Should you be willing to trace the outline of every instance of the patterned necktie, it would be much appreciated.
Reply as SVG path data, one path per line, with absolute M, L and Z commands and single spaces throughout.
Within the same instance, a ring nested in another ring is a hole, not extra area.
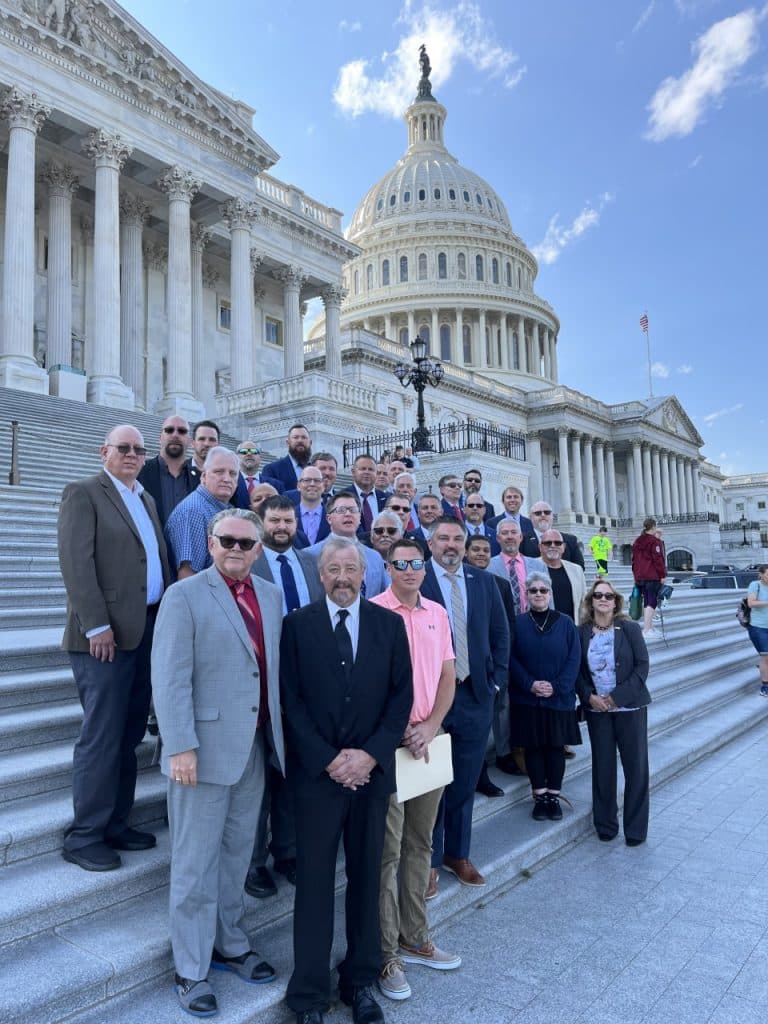
M 248 476 L 246 479 L 247 490 L 249 495 L 252 493 L 255 483 L 254 477 Z
M 353 649 L 351 637 L 345 623 L 349 613 L 347 609 L 340 609 L 337 614 L 338 616 L 338 621 L 334 631 L 336 642 L 342 665 L 348 678 L 351 672 L 354 660 Z
M 519 582 L 516 570 L 515 560 L 511 559 L 509 567 L 509 580 L 512 593 L 515 614 L 519 614 L 521 609 L 521 598 Z
M 367 533 L 371 531 L 373 519 L 373 515 L 369 503 L 369 496 L 367 495 L 362 497 L 362 521 L 364 529 Z
M 287 613 L 299 608 L 301 604 L 297 588 L 293 569 L 286 555 L 281 554 L 276 559 L 280 563 L 281 583 L 286 603 Z
M 459 505 L 452 506 L 452 511 L 455 518 L 461 522 L 464 522 L 464 516 Z
M 469 665 L 466 618 L 461 592 L 457 578 L 454 573 L 446 573 L 451 586 L 451 614 L 453 626 L 455 653 L 455 670 L 457 679 L 464 680 L 469 676 Z

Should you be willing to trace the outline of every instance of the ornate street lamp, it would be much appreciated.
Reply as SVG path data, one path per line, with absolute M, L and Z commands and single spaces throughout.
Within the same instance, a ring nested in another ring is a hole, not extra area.
M 427 356 L 427 344 L 418 334 L 410 345 L 414 366 L 410 367 L 401 362 L 394 367 L 393 373 L 403 387 L 413 386 L 418 396 L 417 413 L 417 427 L 413 434 L 413 448 L 415 452 L 431 450 L 430 432 L 425 424 L 423 393 L 428 384 L 437 388 L 444 376 L 444 370 L 439 362 L 432 363 Z
M 555 478 L 558 479 L 560 474 L 560 464 L 556 455 L 552 465 L 552 472 Z
M 746 517 L 742 512 L 742 516 L 740 517 L 739 524 L 742 528 L 743 534 L 743 540 L 741 546 L 749 546 L 749 542 L 747 538 L 746 531 L 747 526 L 749 522 Z

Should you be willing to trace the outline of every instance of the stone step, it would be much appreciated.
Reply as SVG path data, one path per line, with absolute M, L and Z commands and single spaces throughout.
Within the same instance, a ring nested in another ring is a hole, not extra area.
M 77 699 L 41 704 L 31 704 L 21 708 L 0 709 L 0 751 L 23 749 L 66 739 L 74 740 L 78 735 L 82 718 L 82 709 Z
M 56 570 L 44 571 L 37 570 L 33 571 L 8 570 L 0 568 L 0 592 L 7 588 L 15 588 L 22 589 L 59 587 L 63 585 L 61 575 L 57 566 Z M 4 563 L 0 559 L 0 566 Z
M 60 574 L 60 570 L 58 556 L 55 550 L 41 554 L 35 549 L 29 548 L 25 550 L 17 545 L 15 550 L 0 551 L 0 570 L 7 572 L 52 572 Z
M 66 591 L 60 579 L 57 584 L 47 587 L 28 587 L 22 588 L 10 587 L 0 589 L 0 610 L 10 606 L 16 607 L 27 606 L 34 608 L 51 605 L 61 608 L 65 608 L 66 598 Z M 0 614 L 0 621 L 4 620 L 6 611 L 2 610 Z
M 0 708 L 18 707 L 76 698 L 77 690 L 68 663 L 57 668 L 37 670 L 32 669 L 10 673 L 0 671 Z
M 61 648 L 62 630 L 59 626 L 47 628 L 0 628 L 0 663 L 3 673 L 11 674 L 16 671 L 37 670 L 70 664 L 67 654 Z
M 69 1024 L 131 1024 L 181 1019 L 172 987 L 165 886 L 164 882 L 117 904 L 57 925 L 50 916 L 51 930 L 10 943 L 0 961 L 0 984 L 11 1000 L 5 1012 L 27 1024 L 67 1020 Z M 584 770 L 567 783 L 573 810 L 566 809 L 563 822 L 542 824 L 531 821 L 529 800 L 522 798 L 475 824 L 471 857 L 488 879 L 482 891 L 461 886 L 450 876 L 442 872 L 437 898 L 429 904 L 430 925 L 433 931 L 512 884 L 558 856 L 591 831 L 590 774 Z M 246 986 L 230 975 L 214 972 L 212 979 L 221 1007 L 218 1019 L 231 1024 L 258 1021 L 262 1024 L 277 1024 L 288 1019 L 282 999 L 292 966 L 290 908 L 292 893 L 281 879 L 278 899 L 257 902 L 247 899 L 253 943 L 275 966 L 279 979 L 270 986 Z M 720 718 L 707 716 L 653 742 L 651 749 L 651 777 L 654 791 L 703 756 L 760 724 L 768 717 L 768 700 L 757 722 L 748 697 L 732 702 Z M 336 935 L 332 963 L 341 956 L 343 937 L 341 928 L 343 893 L 340 886 L 336 903 Z M 41 893 L 60 893 L 50 874 L 40 876 Z M 150 859 L 155 852 L 127 855 L 121 873 L 129 873 L 136 858 Z M 102 890 L 107 884 L 104 879 L 81 879 L 82 883 Z M 159 846 L 164 849 L 168 840 L 162 831 Z M 15 983 L 20 976 L 26 983 Z
M 56 605 L 44 606 L 38 605 L 34 607 L 27 604 L 11 608 L 4 607 L 0 612 L 0 621 L 3 629 L 22 629 L 38 625 L 42 628 L 64 627 L 66 615 L 66 605 L 59 596 L 59 601 Z

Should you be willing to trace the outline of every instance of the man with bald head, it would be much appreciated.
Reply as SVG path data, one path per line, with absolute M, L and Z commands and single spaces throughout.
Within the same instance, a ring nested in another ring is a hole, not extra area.
M 187 457 L 188 446 L 190 441 L 190 427 L 188 421 L 180 416 L 174 415 L 166 418 L 162 425 L 159 440 L 159 454 L 153 458 L 146 460 L 138 476 L 139 483 L 151 494 L 157 507 L 158 515 L 163 526 L 177 505 L 197 487 L 199 482 L 199 474 L 192 474 Z
M 529 557 L 543 557 L 543 553 L 540 548 L 540 540 L 543 533 L 553 528 L 554 513 L 550 502 L 538 501 L 531 508 L 532 529 L 523 531 L 524 535 L 520 548 L 522 554 Z M 574 563 L 584 569 L 584 562 L 583 555 L 575 535 L 560 532 L 563 543 L 563 557 L 570 562 Z
M 137 479 L 147 456 L 142 435 L 133 425 L 114 426 L 100 448 L 103 470 L 95 476 L 66 486 L 62 495 L 58 526 L 59 559 L 67 595 L 67 620 L 62 644 L 69 656 L 84 715 L 73 757 L 73 790 L 74 820 L 64 833 L 63 858 L 89 871 L 106 871 L 120 867 L 119 850 L 145 850 L 155 846 L 155 836 L 127 826 L 134 799 L 137 770 L 135 750 L 145 734 L 151 694 L 150 655 L 156 611 L 170 577 L 163 532 L 154 501 Z
M 558 530 L 550 529 L 541 534 L 539 543 L 542 556 L 552 583 L 552 602 L 555 609 L 578 623 L 580 610 L 587 588 L 584 569 L 580 566 L 564 558 L 565 545 L 563 536 Z
M 261 471 L 262 450 L 258 442 L 252 439 L 247 439 L 240 442 L 236 450 L 240 465 L 240 472 L 237 489 L 231 503 L 237 508 L 250 509 L 250 497 L 255 487 L 262 483 L 267 483 L 274 487 L 278 493 L 282 493 L 284 489 L 283 484 L 278 480 Z

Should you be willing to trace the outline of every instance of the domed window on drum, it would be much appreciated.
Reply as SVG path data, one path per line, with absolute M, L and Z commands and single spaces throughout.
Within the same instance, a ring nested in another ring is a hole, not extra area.
M 467 277 L 466 256 L 464 252 L 459 252 L 457 258 L 458 278 L 464 281 Z
M 390 286 L 390 262 L 387 258 L 382 261 L 382 286 Z
M 482 206 L 483 202 L 483 200 L 480 194 L 478 192 L 476 195 L 476 199 L 477 205 Z
M 418 280 L 426 280 L 428 275 L 427 254 L 425 253 L 420 253 L 418 257 Z
M 482 255 L 477 254 L 476 257 L 475 262 L 476 280 L 480 281 L 484 281 L 484 263 Z
M 390 196 L 389 203 L 390 207 L 394 207 L 396 202 L 396 196 L 397 195 L 393 194 Z
M 495 285 L 500 283 L 499 270 L 499 263 L 497 258 L 492 258 L 492 281 Z
M 442 361 L 451 361 L 451 329 L 449 324 L 442 324 L 440 327 L 440 357 Z
M 466 203 L 470 203 L 470 195 L 468 191 L 469 190 L 464 190 L 463 193 L 463 198 Z
M 403 202 L 406 203 L 410 203 L 411 198 L 411 194 L 410 190 L 406 190 L 403 195 Z
M 408 260 L 407 256 L 401 256 L 399 263 L 399 279 L 401 283 L 408 283 Z
M 359 294 L 359 271 L 355 269 L 353 277 L 353 290 L 355 295 Z
M 440 252 L 438 255 L 438 279 L 447 279 L 447 260 L 446 253 Z
M 456 193 L 455 189 L 451 188 L 450 190 L 449 188 L 449 200 L 451 201 L 455 201 L 456 199 Z
M 368 264 L 366 270 L 366 287 L 368 291 L 372 290 L 373 286 L 373 268 L 372 264 Z
M 441 198 L 441 192 L 440 188 L 434 188 L 433 193 L 434 199 L 439 201 Z
M 419 201 L 425 201 L 426 197 L 426 189 L 422 188 L 418 190 L 418 197 Z
M 377 206 L 376 207 L 377 211 L 381 211 L 383 208 L 384 202 L 383 198 L 379 198 L 377 202 Z
M 506 283 L 508 287 L 512 287 L 512 267 L 510 262 L 506 262 Z

